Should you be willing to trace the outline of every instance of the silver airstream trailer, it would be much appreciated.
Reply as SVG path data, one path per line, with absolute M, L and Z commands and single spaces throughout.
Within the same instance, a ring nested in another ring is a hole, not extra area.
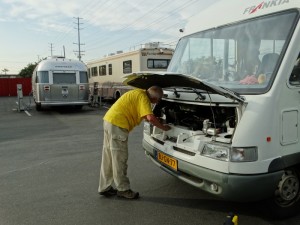
M 75 60 L 67 59 L 63 57 L 53 57 L 41 61 L 36 67 L 33 73 L 32 78 L 32 88 L 33 96 L 36 106 L 36 110 L 40 111 L 42 106 L 64 106 L 66 105 L 75 106 L 78 108 L 82 108 L 82 106 L 88 104 L 89 96 L 89 91 L 87 71 L 87 67 L 83 62 Z

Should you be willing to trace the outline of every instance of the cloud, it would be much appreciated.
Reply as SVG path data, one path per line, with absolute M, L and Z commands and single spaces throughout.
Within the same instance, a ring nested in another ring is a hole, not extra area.
M 70 19 L 77 16 L 81 17 L 86 25 L 89 25 L 110 31 L 123 30 L 148 30 L 164 32 L 164 29 L 180 23 L 184 24 L 191 12 L 194 13 L 199 11 L 199 4 L 204 5 L 217 0 L 192 0 L 188 1 L 174 0 L 153 0 L 149 1 L 133 0 L 121 0 L 109 1 L 105 0 L 91 1 L 74 0 L 70 1 L 52 0 L 45 1 L 35 0 L 2 0 L 6 6 L 6 14 L 8 18 L 20 21 L 25 21 L 29 20 L 36 23 L 41 29 L 52 30 L 62 32 L 66 30 L 62 25 L 66 20 L 71 21 Z M 166 33 L 170 33 L 168 30 Z
M 66 30 L 61 24 L 67 19 L 64 18 L 70 17 L 70 22 L 72 17 L 76 15 L 76 13 L 81 7 L 82 2 L 78 0 L 74 1 L 65 1 L 65 2 L 57 0 L 46 1 L 34 0 L 25 0 L 27 1 L 19 0 L 6 0 L 2 2 L 4 2 L 6 10 L 5 11 L 5 18 L 10 21 L 25 22 L 36 23 L 37 26 L 40 26 L 40 29 L 52 30 L 60 32 Z
M 80 9 L 82 5 L 82 1 L 78 0 L 67 1 L 53 0 L 46 1 L 34 0 L 3 0 L 3 2 L 6 6 L 6 11 L 9 11 L 9 15 L 13 16 L 14 17 L 31 17 L 30 14 L 33 13 L 38 16 L 40 17 L 58 14 L 69 15 L 74 13 L 79 9 Z
M 104 12 L 100 10 L 94 10 L 92 14 L 88 15 L 87 20 L 92 24 L 96 26 L 100 26 L 112 31 L 116 30 L 121 29 L 129 28 L 135 30 L 145 29 L 153 21 L 157 21 L 154 29 L 158 28 L 164 24 L 164 21 L 159 21 L 159 19 L 164 17 L 170 13 L 172 7 L 167 10 L 168 5 L 165 3 L 172 2 L 171 0 L 166 0 L 161 3 L 161 1 L 154 0 L 150 2 L 151 1 L 144 1 L 143 4 L 139 4 L 138 1 L 131 1 L 129 4 L 125 1 L 119 0 L 118 5 L 106 5 L 106 9 Z M 174 0 L 172 6 L 176 5 L 176 1 Z
M 149 41 L 176 43 L 180 35 L 178 30 L 184 26 L 191 16 L 198 13 L 212 3 L 219 0 L 129 0 L 89 0 L 85 1 L 81 0 L 72 0 L 68 1 L 56 0 L 49 0 L 45 1 L 37 0 L 0 0 L 0 20 L 1 26 L 5 27 L 7 33 L 13 37 L 20 37 L 20 30 L 22 30 L 22 43 L 26 40 L 34 40 L 33 45 L 23 44 L 17 48 L 12 38 L 2 36 L 2 42 L 7 43 L 8 48 L 7 52 L 1 50 L 0 55 L 4 55 L 8 59 L 8 53 L 14 54 L 18 51 L 18 57 L 22 54 L 26 56 L 26 60 L 29 60 L 28 56 L 32 57 L 31 61 L 36 59 L 36 55 L 45 56 L 49 55 L 49 43 L 53 43 L 54 47 L 59 50 L 62 46 L 66 46 L 68 56 L 74 55 L 75 43 L 77 42 L 76 17 L 80 17 L 81 42 L 84 43 L 83 49 L 86 54 L 83 58 L 95 58 L 116 50 L 125 50 L 138 45 L 144 44 Z M 17 56 L 11 57 L 11 61 L 17 60 Z M 35 47 L 34 54 L 31 46 Z

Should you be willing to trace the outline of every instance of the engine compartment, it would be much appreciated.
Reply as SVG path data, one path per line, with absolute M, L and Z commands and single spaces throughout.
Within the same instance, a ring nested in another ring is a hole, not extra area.
M 209 136 L 221 137 L 227 140 L 223 142 L 228 143 L 228 140 L 232 138 L 233 133 L 237 123 L 237 114 L 236 107 L 230 106 L 207 105 L 202 105 L 188 104 L 168 101 L 163 99 L 160 103 L 156 104 L 153 110 L 154 114 L 159 118 L 165 123 L 191 131 L 201 131 L 204 135 Z

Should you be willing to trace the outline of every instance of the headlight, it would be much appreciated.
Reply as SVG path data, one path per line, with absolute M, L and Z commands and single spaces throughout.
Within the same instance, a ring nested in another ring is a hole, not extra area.
M 208 143 L 206 145 L 205 143 L 203 150 L 202 149 L 201 155 L 208 157 L 213 158 L 224 161 L 228 161 L 229 159 L 229 147 L 226 146 L 216 145 Z
M 233 147 L 231 150 L 230 154 L 231 156 L 231 161 L 234 162 L 248 162 L 257 161 L 258 157 L 257 151 L 257 147 Z
M 201 151 L 201 155 L 212 158 L 224 161 L 229 161 L 229 157 L 231 162 L 250 162 L 257 161 L 258 158 L 257 147 L 233 147 L 231 148 L 227 146 L 217 145 L 213 143 L 207 143 L 206 145 L 205 143 L 203 150 Z
M 152 131 L 151 133 L 151 128 L 150 123 L 146 122 L 144 122 L 144 133 L 150 135 L 151 135 Z

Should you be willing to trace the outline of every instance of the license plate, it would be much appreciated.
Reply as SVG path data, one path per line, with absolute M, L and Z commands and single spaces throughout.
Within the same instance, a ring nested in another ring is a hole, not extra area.
M 164 164 L 168 166 L 177 171 L 178 167 L 177 166 L 177 160 L 164 154 L 160 152 L 157 152 L 157 159 Z

